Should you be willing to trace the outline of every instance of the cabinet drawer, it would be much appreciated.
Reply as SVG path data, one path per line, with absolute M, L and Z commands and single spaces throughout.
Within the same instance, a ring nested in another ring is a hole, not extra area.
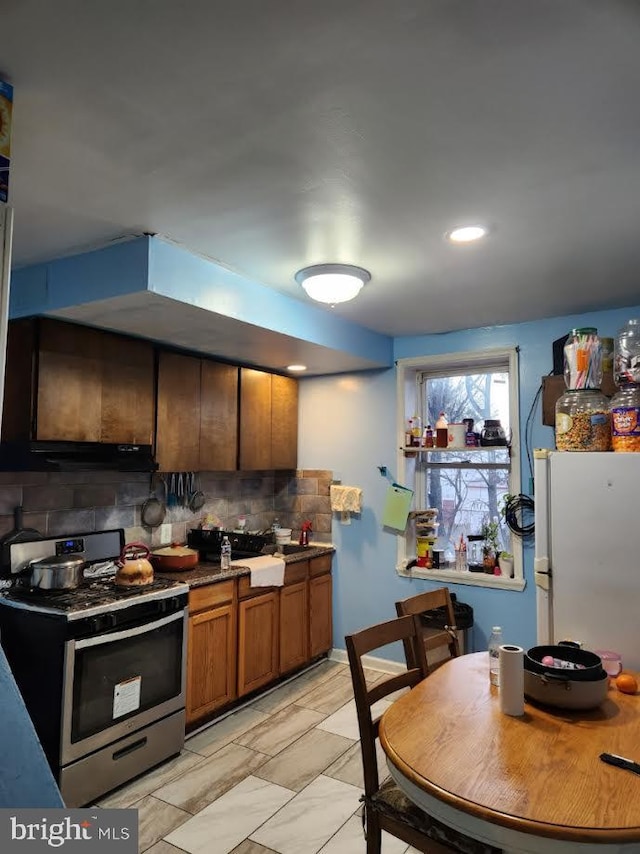
M 244 599 L 272 591 L 277 590 L 277 588 L 271 587 L 252 587 L 250 574 L 246 576 L 242 576 L 238 578 L 238 599 Z
M 231 579 L 223 582 L 214 583 L 193 589 L 189 592 L 189 610 L 191 614 L 205 609 L 228 602 L 233 601 L 235 580 Z
M 332 554 L 327 554 L 311 559 L 310 562 L 310 576 L 314 577 L 331 571 L 332 559 Z
M 306 560 L 286 565 L 285 570 L 284 583 L 286 585 L 298 583 L 306 580 L 308 576 L 309 565 L 309 561 Z

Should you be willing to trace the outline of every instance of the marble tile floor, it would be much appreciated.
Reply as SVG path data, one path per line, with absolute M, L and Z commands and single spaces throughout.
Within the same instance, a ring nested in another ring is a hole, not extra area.
M 348 665 L 326 660 L 188 739 L 182 754 L 98 801 L 101 807 L 130 807 L 139 810 L 139 850 L 148 854 L 344 854 L 366 854 L 361 821 L 362 768 L 356 715 Z M 414 854 L 414 849 L 384 833 L 382 854 Z M 366 671 L 370 685 L 383 676 L 379 671 Z M 381 750 L 378 761 L 382 780 L 387 772 Z M 390 701 L 380 701 L 381 711 Z

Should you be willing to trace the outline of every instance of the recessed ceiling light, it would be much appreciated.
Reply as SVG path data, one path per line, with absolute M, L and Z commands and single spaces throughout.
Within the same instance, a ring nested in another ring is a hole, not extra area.
M 302 372 L 307 370 L 307 366 L 306 365 L 298 364 L 293 364 L 288 366 L 287 366 L 286 370 L 293 372 Z
M 312 299 L 333 305 L 353 299 L 371 278 L 370 273 L 362 268 L 344 264 L 319 264 L 302 269 L 295 274 L 295 279 Z
M 480 225 L 469 225 L 455 228 L 448 232 L 446 236 L 449 241 L 455 243 L 466 243 L 475 241 L 485 237 L 488 233 L 488 228 Z

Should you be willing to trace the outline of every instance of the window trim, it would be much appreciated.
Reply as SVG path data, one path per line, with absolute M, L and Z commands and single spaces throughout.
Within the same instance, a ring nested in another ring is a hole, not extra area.
M 417 374 L 451 370 L 475 370 L 488 368 L 507 367 L 509 375 L 509 397 L 511 440 L 512 451 L 510 455 L 511 468 L 510 477 L 510 486 L 514 494 L 521 494 L 520 407 L 519 400 L 519 348 L 513 347 L 460 352 L 400 359 L 396 360 L 397 448 L 397 471 L 402 473 L 401 483 L 409 486 L 414 483 L 415 459 L 406 456 L 404 449 L 405 420 L 413 415 L 407 411 L 411 399 L 410 394 L 415 388 Z M 513 535 L 514 579 L 475 573 L 462 573 L 451 570 L 430 570 L 418 567 L 406 568 L 410 558 L 407 554 L 407 531 L 398 533 L 396 548 L 396 571 L 400 576 L 493 588 L 520 590 L 525 588 L 523 549 L 521 539 Z

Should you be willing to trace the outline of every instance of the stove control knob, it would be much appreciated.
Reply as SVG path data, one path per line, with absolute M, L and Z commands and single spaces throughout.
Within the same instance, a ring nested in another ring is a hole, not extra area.
M 89 624 L 90 630 L 94 633 L 98 633 L 101 628 L 101 620 L 99 616 L 94 616 L 96 617 L 89 618 Z

